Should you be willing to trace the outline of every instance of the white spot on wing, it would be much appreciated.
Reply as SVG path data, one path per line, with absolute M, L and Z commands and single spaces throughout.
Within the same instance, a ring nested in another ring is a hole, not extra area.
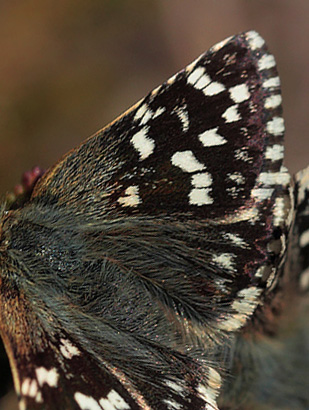
M 228 123 L 234 122 L 240 120 L 240 116 L 237 110 L 238 108 L 238 104 L 231 106 L 222 114 L 222 116 L 226 121 Z
M 225 269 L 234 271 L 234 255 L 229 253 L 223 253 L 219 255 L 213 255 L 213 261 L 218 264 Z
M 192 189 L 189 195 L 189 203 L 192 205 L 197 205 L 199 206 L 213 204 L 214 200 L 210 197 L 209 193 L 211 192 L 211 188 L 194 188 L 196 189 Z
M 258 182 L 260 182 L 266 185 L 277 185 L 275 184 L 283 185 L 287 185 L 290 181 L 290 175 L 286 172 L 265 172 L 260 174 L 258 178 Z
M 213 182 L 211 174 L 207 172 L 203 172 L 205 173 L 199 173 L 192 176 L 192 185 L 196 188 L 202 188 L 211 186 L 212 182 Z
M 153 119 L 157 117 L 166 111 L 166 108 L 164 107 L 159 107 L 154 113 L 152 119 L 153 117 Z
M 232 174 L 228 174 L 228 178 L 232 181 L 240 185 L 240 184 L 244 184 L 245 182 L 245 178 L 240 172 L 236 172 Z
M 65 339 L 61 339 L 60 342 L 61 340 L 60 350 L 62 354 L 65 358 L 70 359 L 74 356 L 76 356 L 80 355 L 80 352 L 78 348 L 72 344 L 69 340 Z
M 135 117 L 134 115 L 134 120 L 136 121 L 143 117 L 146 112 L 148 111 L 148 107 L 147 104 L 144 104 L 140 106 L 140 107 L 136 112 Z
M 153 113 L 149 108 L 143 116 L 140 122 L 141 125 L 144 125 L 152 118 L 153 114 Z
M 183 386 L 173 381 L 169 380 L 165 380 L 166 386 L 172 389 L 178 393 L 183 393 L 184 389 Z
M 57 387 L 58 383 L 59 375 L 56 369 L 54 368 L 48 370 L 44 367 L 40 367 L 36 369 L 36 377 L 37 375 L 38 384 L 41 386 L 45 383 L 49 385 L 51 387 Z
M 286 222 L 287 218 L 288 207 L 287 205 L 284 197 L 277 197 L 275 201 L 274 212 L 274 218 L 273 222 L 274 226 L 279 226 L 283 223 Z
M 19 410 L 26 410 L 26 402 L 24 398 L 21 398 L 19 402 Z
M 36 402 L 39 403 L 43 403 L 43 399 L 41 391 L 39 391 L 36 396 L 35 399 Z
M 263 201 L 267 199 L 270 199 L 274 191 L 274 189 L 272 188 L 262 188 L 258 187 L 260 188 L 254 188 L 251 193 L 252 197 L 254 197 L 261 201 Z
M 257 297 L 258 298 L 259 297 L 262 291 L 262 290 L 254 286 L 248 288 L 246 288 L 239 291 L 237 295 L 237 299 L 232 303 L 232 308 L 239 313 L 250 315 L 255 310 Z
M 189 117 L 187 109 L 186 111 L 186 106 L 182 106 L 184 107 L 176 107 L 174 111 L 177 115 L 182 124 L 183 130 L 185 132 L 188 130 L 189 126 Z
M 239 236 L 240 235 L 230 233 L 226 233 L 224 236 L 231 241 L 231 242 L 239 247 L 244 248 L 246 248 L 248 245 L 244 239 Z
M 276 64 L 275 60 L 273 56 L 268 54 L 266 54 L 262 56 L 258 63 L 260 71 L 261 70 L 269 69 L 275 66 Z
M 207 96 L 211 96 L 216 95 L 220 93 L 225 90 L 225 88 L 223 84 L 216 82 L 211 82 L 207 87 L 203 89 L 204 94 Z
M 145 126 L 140 130 L 131 138 L 131 142 L 136 150 L 137 150 L 140 156 L 140 160 L 143 160 L 150 156 L 153 152 L 155 147 L 155 143 L 153 139 L 147 137 L 147 132 L 148 134 L 149 127 Z
M 266 148 L 265 157 L 267 159 L 271 159 L 269 160 L 275 161 L 283 159 L 284 155 L 284 148 L 282 145 L 278 144 L 273 144 L 275 145 L 269 146 Z
M 167 80 L 167 84 L 171 85 L 172 84 L 175 82 L 177 75 L 177 73 L 171 77 Z
M 240 84 L 242 85 L 237 85 L 229 89 L 229 92 L 232 99 L 235 103 L 240 103 L 250 98 L 250 94 L 248 88 L 246 84 Z
M 221 377 L 219 373 L 211 367 L 209 367 L 208 370 L 208 384 L 213 390 L 218 391 L 221 385 Z
M 171 159 L 172 164 L 180 168 L 185 172 L 189 172 L 189 173 L 202 170 L 205 169 L 205 165 L 201 164 L 195 157 L 192 151 L 188 150 L 184 151 L 179 151 L 174 154 L 173 155 Z
M 123 206 L 130 206 L 134 207 L 138 205 L 141 201 L 139 195 L 139 190 L 138 186 L 129 186 L 125 191 L 125 197 L 120 197 L 118 200 L 119 203 Z
M 78 392 L 74 394 L 74 398 L 76 402 L 77 402 L 81 409 L 82 410 L 102 410 L 102 408 L 99 404 L 93 397 L 87 396 L 85 394 Z
M 259 297 L 261 294 L 262 290 L 255 287 L 250 287 L 242 290 L 238 292 L 236 300 L 232 303 L 232 307 L 237 313 L 233 314 L 227 319 L 225 319 L 218 323 L 218 328 L 228 331 L 234 331 L 242 327 L 255 310 L 259 302 Z
M 265 100 L 265 105 L 264 103 L 265 108 L 269 109 L 273 109 L 279 106 L 282 102 L 282 98 L 280 94 L 276 95 L 273 95 L 269 97 Z
M 264 88 L 276 88 L 280 86 L 280 78 L 278 77 L 273 77 L 264 81 L 263 84 L 262 84 Z
M 284 133 L 284 122 L 283 118 L 279 117 L 274 117 L 272 120 L 268 121 L 266 126 L 269 133 L 274 135 L 277 136 Z
M 200 384 L 199 384 L 197 388 L 197 392 L 198 392 L 200 398 L 201 398 L 212 407 L 207 406 L 206 409 L 207 410 L 209 409 L 218 410 L 217 404 L 216 401 L 217 391 L 210 388 L 210 387 Z
M 23 382 L 21 386 L 21 394 L 25 396 L 31 397 L 33 398 L 37 396 L 38 392 L 38 385 L 36 380 L 34 379 L 26 378 Z
M 203 89 L 208 85 L 211 83 L 211 78 L 205 73 L 204 75 L 200 77 L 200 79 L 196 82 L 195 87 L 195 88 L 199 89 Z
M 247 33 L 247 38 L 250 46 L 252 50 L 255 50 L 260 48 L 264 45 L 265 41 L 264 40 L 258 33 L 254 31 L 251 31 Z
M 99 400 L 99 404 L 102 406 L 103 410 L 126 410 L 130 409 L 130 406 L 125 401 L 115 390 L 111 390 L 108 394 L 106 399 L 104 398 L 103 398 Z
M 199 138 L 202 143 L 205 147 L 210 146 L 214 146 L 226 144 L 227 140 L 219 134 L 217 133 L 218 129 L 218 127 L 211 129 L 206 131 L 199 135 Z
M 188 77 L 187 82 L 193 85 L 195 85 L 198 80 L 204 75 L 205 71 L 203 67 L 198 67 L 194 69 Z

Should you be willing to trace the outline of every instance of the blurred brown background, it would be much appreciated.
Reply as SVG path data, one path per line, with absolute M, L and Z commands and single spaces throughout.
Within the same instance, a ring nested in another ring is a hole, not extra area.
M 293 173 L 309 163 L 309 141 L 308 137 L 309 119 L 309 0 L 303 0 L 177 0 L 129 0 L 72 0 L 52 1 L 30 0 L 24 1 L 0 0 L 0 193 L 10 190 L 20 179 L 21 173 L 35 165 L 47 167 L 54 163 L 61 155 L 107 123 L 151 90 L 215 43 L 235 33 L 254 28 L 265 38 L 277 61 L 282 81 L 286 127 L 286 163 Z

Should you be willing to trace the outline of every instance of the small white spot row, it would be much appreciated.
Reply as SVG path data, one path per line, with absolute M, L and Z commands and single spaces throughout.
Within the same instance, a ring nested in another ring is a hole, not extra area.
M 249 157 L 248 149 L 247 147 L 243 147 L 234 151 L 235 157 L 235 159 L 241 160 L 245 162 L 247 162 L 253 158 Z
M 135 207 L 142 202 L 139 196 L 139 190 L 138 186 L 129 186 L 125 191 L 125 195 L 127 196 L 121 197 L 118 200 L 118 201 L 122 206 L 126 206 Z
M 147 136 L 148 130 L 149 132 L 149 126 L 145 126 L 140 130 L 131 138 L 131 142 L 136 150 L 137 150 L 140 156 L 140 160 L 143 160 L 150 156 L 153 152 L 155 148 L 155 141 Z
M 51 387 L 57 387 L 59 378 L 59 375 L 55 367 L 49 370 L 43 367 L 40 367 L 36 369 L 36 374 L 39 386 L 43 386 L 43 384 L 47 384 Z
M 194 69 L 188 77 L 187 82 L 192 85 L 197 89 L 204 91 L 202 92 L 207 96 L 211 96 L 216 95 L 220 93 L 225 90 L 225 86 L 219 82 L 213 81 L 211 79 L 203 67 L 196 67 L 198 68 Z
M 75 393 L 74 398 L 82 410 L 129 410 L 130 406 L 125 401 L 115 390 L 111 390 L 111 392 L 107 396 L 107 398 L 103 398 L 98 401 L 92 397 L 79 392 Z
M 211 186 L 213 181 L 210 173 L 205 172 L 203 173 L 199 173 L 192 176 L 191 182 L 194 188 L 191 191 L 189 195 L 189 203 L 193 205 L 197 205 L 199 206 L 212 204 L 214 202 L 210 195 L 211 190 L 210 186 Z

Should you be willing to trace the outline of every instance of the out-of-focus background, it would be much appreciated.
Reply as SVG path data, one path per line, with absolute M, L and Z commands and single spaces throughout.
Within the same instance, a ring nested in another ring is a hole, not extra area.
M 113 119 L 153 88 L 190 62 L 212 45 L 230 35 L 254 28 L 265 38 L 271 51 L 275 55 L 281 76 L 286 126 L 286 164 L 293 173 L 309 164 L 309 0 L 147 0 L 73 0 L 51 1 L 32 0 L 22 1 L 0 0 L 0 196 L 19 182 L 22 173 L 37 164 L 47 169 L 64 153 Z M 0 404 L 0 410 L 14 409 L 7 402 Z M 7 378 L 0 366 L 0 381 Z

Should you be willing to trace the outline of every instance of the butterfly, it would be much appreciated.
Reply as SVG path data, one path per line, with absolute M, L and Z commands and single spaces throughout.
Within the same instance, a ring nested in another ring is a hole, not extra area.
M 121 116 L 71 151 L 45 172 L 36 169 L 28 175 L 28 182 L 15 198 L 7 197 L 0 210 L 0 331 L 9 358 L 20 409 L 117 410 L 194 410 L 284 408 L 308 408 L 308 396 L 304 378 L 297 377 L 297 392 L 291 388 L 291 372 L 297 372 L 307 359 L 290 358 L 286 369 L 282 364 L 282 357 L 302 353 L 302 331 L 292 331 L 297 348 L 289 348 L 281 340 L 281 318 L 286 314 L 282 303 L 287 297 L 290 302 L 289 313 L 297 312 L 308 275 L 308 236 L 309 170 L 299 173 L 294 187 L 287 169 L 282 165 L 284 124 L 282 116 L 280 84 L 275 61 L 259 34 L 249 30 L 219 43 L 153 91 Z M 285 264 L 289 237 L 293 247 L 291 262 Z M 296 314 L 289 322 L 296 323 Z

